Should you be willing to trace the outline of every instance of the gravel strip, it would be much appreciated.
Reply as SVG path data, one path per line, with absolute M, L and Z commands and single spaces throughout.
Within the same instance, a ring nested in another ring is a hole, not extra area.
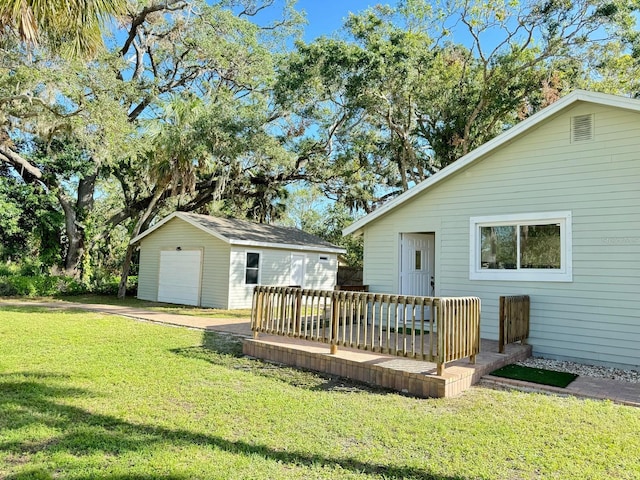
M 518 365 L 536 368 L 540 368 L 571 373 L 581 376 L 612 379 L 632 383 L 640 383 L 640 371 L 582 364 L 568 361 L 562 361 L 533 357 L 517 363 Z

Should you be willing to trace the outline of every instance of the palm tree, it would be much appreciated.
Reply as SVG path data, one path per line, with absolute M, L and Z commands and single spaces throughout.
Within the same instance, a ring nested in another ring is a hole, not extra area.
M 20 39 L 28 46 L 36 46 L 41 38 L 46 38 L 57 51 L 64 55 L 76 57 L 89 57 L 95 54 L 103 45 L 101 30 L 110 17 L 124 12 L 126 0 L 0 0 L 0 25 L 3 31 L 8 27 L 19 35 Z

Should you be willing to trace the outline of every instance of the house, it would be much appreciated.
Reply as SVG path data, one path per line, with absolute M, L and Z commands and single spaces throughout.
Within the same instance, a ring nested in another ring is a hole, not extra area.
M 583 91 L 575 91 L 475 150 L 352 225 L 342 233 L 364 235 L 364 282 L 375 292 L 432 296 L 479 296 L 482 301 L 482 337 L 497 340 L 499 295 L 527 295 L 531 297 L 530 339 L 535 355 L 595 364 L 628 367 L 640 367 L 640 100 Z
M 253 288 L 257 285 L 293 285 L 316 289 L 334 289 L 338 265 L 337 256 L 345 251 L 315 236 L 293 228 L 261 224 L 243 220 L 208 216 L 176 211 L 131 241 L 141 247 L 138 283 L 138 299 L 225 309 L 251 308 Z

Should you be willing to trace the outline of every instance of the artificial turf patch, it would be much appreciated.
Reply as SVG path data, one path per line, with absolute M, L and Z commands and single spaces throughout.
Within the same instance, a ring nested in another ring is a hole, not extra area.
M 405 327 L 400 327 L 396 329 L 394 328 L 390 329 L 391 333 L 405 334 L 410 335 L 414 332 L 416 336 L 422 334 L 420 333 L 429 334 L 429 331 L 427 330 L 422 331 L 421 329 L 413 329 L 409 327 L 403 328 Z
M 534 383 L 564 388 L 579 376 L 571 373 L 570 373 L 523 366 L 512 364 L 493 371 L 490 375 L 507 378 L 526 381 Z

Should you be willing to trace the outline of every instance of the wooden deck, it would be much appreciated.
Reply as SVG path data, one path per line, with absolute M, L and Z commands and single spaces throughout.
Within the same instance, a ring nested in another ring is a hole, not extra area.
M 334 354 L 330 354 L 330 345 L 296 338 L 260 334 L 259 339 L 246 339 L 243 345 L 243 350 L 246 355 L 310 370 L 336 375 L 420 397 L 448 397 L 457 396 L 479 381 L 481 377 L 500 367 L 525 359 L 531 355 L 531 346 L 516 344 L 506 345 L 504 354 L 498 353 L 498 341 L 483 339 L 475 364 L 471 364 L 468 359 L 457 360 L 449 363 L 441 375 L 437 375 L 437 365 L 434 363 L 379 353 L 342 347 Z
M 480 348 L 480 299 L 476 297 L 427 297 L 361 292 L 327 291 L 273 286 L 257 286 L 254 291 L 251 328 L 255 335 L 263 334 L 297 338 L 332 345 L 331 353 L 335 353 L 340 346 L 385 354 L 389 354 L 436 363 L 439 376 L 443 372 L 446 363 L 467 357 L 473 363 Z

